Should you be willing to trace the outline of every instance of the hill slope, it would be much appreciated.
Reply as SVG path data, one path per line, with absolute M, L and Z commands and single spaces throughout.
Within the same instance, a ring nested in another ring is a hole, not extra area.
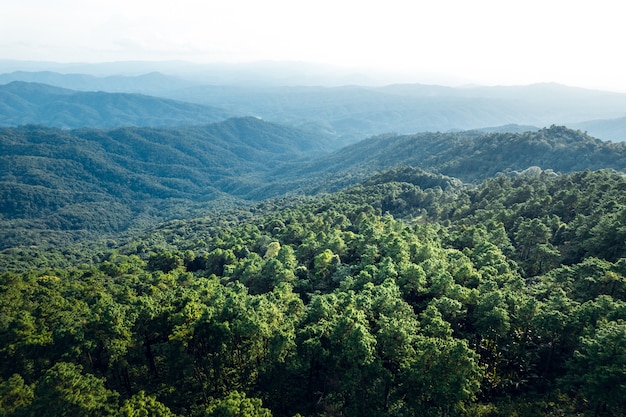
M 198 204 L 219 203 L 236 199 L 258 200 L 285 195 L 337 190 L 370 176 L 376 172 L 402 166 L 412 166 L 470 182 L 477 182 L 502 172 L 515 173 L 535 166 L 560 172 L 607 168 L 626 171 L 626 144 L 604 142 L 577 131 L 555 126 L 534 132 L 518 133 L 484 133 L 476 131 L 373 137 L 330 154 L 323 152 L 333 145 L 331 138 L 250 118 L 242 118 L 204 126 L 162 129 L 144 128 L 125 128 L 110 130 L 84 129 L 69 131 L 35 127 L 5 129 L 0 132 L 0 182 L 2 222 L 7 234 L 3 240 L 7 246 L 18 243 L 27 229 L 89 231 L 118 231 L 140 225 L 142 216 L 156 217 L 150 220 L 189 216 Z
M 412 135 L 385 135 L 370 138 L 320 158 L 310 163 L 282 168 L 281 176 L 300 179 L 304 185 L 307 178 L 315 174 L 325 176 L 328 185 L 338 180 L 342 185 L 347 177 L 352 181 L 368 176 L 374 171 L 405 165 L 417 167 L 457 178 L 467 182 L 479 181 L 493 176 L 500 172 L 521 171 L 534 166 L 561 172 L 569 172 L 588 169 L 612 168 L 621 171 L 626 171 L 626 144 L 606 142 L 564 127 L 554 126 L 537 131 L 520 133 L 485 133 L 478 131 L 451 133 L 423 133 Z
M 6 231 L 27 227 L 46 229 L 112 231 L 125 229 L 138 214 L 145 213 L 158 217 L 171 215 L 168 211 L 177 200 L 182 208 L 193 202 L 216 201 L 228 196 L 244 197 L 246 191 L 258 185 L 260 176 L 287 160 L 295 160 L 310 154 L 320 153 L 327 145 L 326 138 L 252 118 L 241 118 L 203 126 L 164 129 L 144 128 L 122 128 L 111 130 L 83 129 L 70 131 L 32 126 L 0 129 L 0 211 Z M 0 239 L 8 246 L 10 239 Z
M 292 80 L 290 85 L 267 84 L 222 77 L 218 75 L 186 79 L 155 72 L 151 72 L 130 76 L 115 75 L 98 77 L 79 73 L 64 74 L 48 71 L 33 72 L 17 71 L 0 75 L 0 84 L 18 81 L 42 83 L 75 90 L 147 94 L 227 109 L 233 115 L 257 115 L 274 122 L 301 125 L 315 124 L 318 128 L 333 132 L 347 144 L 356 142 L 368 136 L 388 133 L 409 134 L 417 132 L 477 129 L 494 126 L 503 126 L 503 130 L 509 131 L 513 124 L 546 126 L 554 123 L 589 131 L 593 136 L 606 140 L 623 140 L 626 136 L 626 128 L 621 124 L 609 120 L 626 116 L 626 94 L 584 89 L 549 83 L 520 86 L 476 87 L 451 87 L 417 84 L 398 84 L 381 87 L 350 85 L 337 87 L 305 86 Z M 598 126 L 598 120 L 608 120 L 608 127 Z M 125 124 L 142 125 L 147 123 L 129 123 L 126 119 Z M 83 125 L 93 122 L 89 117 Z M 75 121 L 68 126 L 77 127 Z M 28 122 L 40 123 L 37 119 Z M 212 121 L 203 119 L 199 122 Z
M 214 122 L 228 118 L 230 114 L 219 108 L 136 94 L 93 92 L 79 92 L 35 83 L 14 82 L 0 86 L 0 126 L 15 126 L 29 124 L 37 124 L 67 129 L 67 128 L 90 127 L 107 128 L 119 126 L 148 126 L 153 127 L 190 125 Z

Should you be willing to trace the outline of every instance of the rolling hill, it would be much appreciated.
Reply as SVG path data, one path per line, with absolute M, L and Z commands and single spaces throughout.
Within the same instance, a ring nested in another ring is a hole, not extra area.
M 610 168 L 626 172 L 626 144 L 604 142 L 577 131 L 557 126 L 526 133 L 486 133 L 478 131 L 377 136 L 330 153 L 334 138 L 266 122 L 255 118 L 239 118 L 202 126 L 160 129 L 156 128 L 78 129 L 69 131 L 35 126 L 1 129 L 0 134 L 0 193 L 4 247 L 23 243 L 26 236 L 33 235 L 32 241 L 42 241 L 41 233 L 52 230 L 78 234 L 90 232 L 117 232 L 170 218 L 185 217 L 201 212 L 204 207 L 277 197 L 287 194 L 310 194 L 337 190 L 383 171 L 404 166 L 415 167 L 469 182 L 478 182 L 502 172 L 513 175 L 535 166 L 561 173 L 590 169 Z
M 587 132 L 593 136 L 617 142 L 626 142 L 626 117 L 619 117 L 621 118 L 592 120 L 571 125 L 572 128 L 576 128 Z
M 5 401 L 0 404 L 6 415 L 40 415 L 61 387 L 82 387 L 61 405 L 97 404 L 103 414 L 146 404 L 164 415 L 202 415 L 232 386 L 244 388 L 230 392 L 224 403 L 255 405 L 266 416 L 318 415 L 320 400 L 328 410 L 339 410 L 356 398 L 377 416 L 442 415 L 442 409 L 469 410 L 458 415 L 496 414 L 557 415 L 625 414 L 623 395 L 604 395 L 623 380 L 625 359 L 618 354 L 626 339 L 626 226 L 626 144 L 606 142 L 558 125 L 525 133 L 460 132 L 378 136 L 325 155 L 331 139 L 253 118 L 239 118 L 208 125 L 179 128 L 58 129 L 36 126 L 0 129 L 0 297 L 2 309 L 0 359 Z M 239 198 L 266 198 L 276 194 L 284 197 L 241 207 Z M 341 191 L 313 196 L 282 194 L 326 191 L 342 187 Z M 599 371 L 612 373 L 611 379 L 598 378 L 597 363 L 608 364 Z M 389 408 L 387 391 L 396 397 Z M 92 402 L 94 392 L 106 393 Z
M 82 129 L 67 131 L 36 126 L 0 129 L 0 211 L 5 235 L 1 240 L 6 247 L 18 237 L 15 229 L 118 231 L 133 226 L 141 214 L 158 218 L 168 218 L 178 211 L 188 210 L 194 203 L 230 201 L 242 197 L 263 182 L 261 178 L 286 161 L 293 161 L 324 152 L 332 139 L 251 118 L 239 118 L 202 126 L 163 129 L 147 128 L 119 128 L 110 130 Z
M 41 84 L 15 81 L 0 87 L 0 126 L 16 126 L 30 124 L 36 124 L 67 129 L 85 127 L 107 128 L 122 126 L 141 126 L 156 127 L 204 124 L 223 120 L 233 115 L 219 108 L 136 94 L 96 92 L 80 92 Z
M 582 132 L 558 126 L 520 133 L 487 133 L 480 131 L 470 131 L 447 133 L 422 133 L 411 135 L 383 135 L 370 138 L 305 163 L 281 166 L 279 172 L 273 174 L 273 178 L 293 178 L 293 182 L 285 184 L 274 184 L 258 191 L 262 193 L 269 189 L 276 193 L 290 191 L 297 183 L 311 192 L 335 190 L 368 177 L 374 172 L 387 170 L 399 166 L 412 166 L 460 179 L 465 182 L 479 182 L 500 173 L 514 173 L 534 166 L 562 173 L 588 169 L 593 170 L 608 168 L 626 172 L 626 143 L 615 143 L 598 140 Z M 314 177 L 320 178 L 314 182 L 309 179 Z

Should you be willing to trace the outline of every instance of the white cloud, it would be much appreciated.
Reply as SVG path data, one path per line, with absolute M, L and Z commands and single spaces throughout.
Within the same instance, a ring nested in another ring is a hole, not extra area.
M 197 0 L 161 1 L 111 0 L 104 2 L 69 0 L 22 0 L 4 5 L 0 23 L 0 45 L 4 58 L 68 61 L 101 61 L 127 59 L 169 60 L 178 59 L 197 61 L 296 60 L 409 72 L 446 72 L 485 83 L 523 83 L 541 81 L 558 81 L 572 84 L 607 87 L 612 85 L 626 90 L 625 65 L 620 55 L 622 39 L 626 38 L 626 27 L 621 24 L 621 3 L 616 1 L 600 0 L 593 2 L 550 0 L 502 1 L 490 0 L 388 1 L 320 0 L 316 1 L 254 0 L 202 1 Z

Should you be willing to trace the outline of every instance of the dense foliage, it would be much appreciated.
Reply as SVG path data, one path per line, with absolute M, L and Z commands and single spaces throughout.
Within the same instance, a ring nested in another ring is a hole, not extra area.
M 559 126 L 552 127 L 521 133 L 485 133 L 481 131 L 472 131 L 453 133 L 439 133 L 427 132 L 410 135 L 385 135 L 369 138 L 305 165 L 286 170 L 284 174 L 299 177 L 306 173 L 310 174 L 322 172 L 370 175 L 373 170 L 387 170 L 398 166 L 409 165 L 455 177 L 468 182 L 478 182 L 502 172 L 523 171 L 532 165 L 562 173 L 591 169 L 611 168 L 622 171 L 626 171 L 626 144 L 601 141 L 582 132 Z
M 466 186 L 453 179 L 401 167 L 335 194 L 262 203 L 232 215 L 166 223 L 148 234 L 100 251 L 97 259 L 62 268 L 14 270 L 0 276 L 0 415 L 307 416 L 406 416 L 623 415 L 626 411 L 626 193 L 626 177 L 615 171 L 584 171 L 561 175 L 535 168 L 516 175 L 499 175 L 476 186 Z
M 499 125 L 506 119 L 539 124 L 587 109 L 613 118 L 623 106 L 623 95 L 575 91 L 554 85 L 530 86 L 512 102 L 508 89 L 458 90 L 433 86 L 256 88 L 206 87 L 168 92 L 181 98 L 227 106 L 229 111 L 140 95 L 72 91 L 34 83 L 0 85 L 1 126 L 43 123 L 57 128 L 30 125 L 0 129 L 0 416 L 486 416 L 622 416 L 626 409 L 626 145 L 603 142 L 580 132 L 557 126 L 523 133 L 518 126 L 452 133 L 384 134 L 332 152 L 364 135 L 393 130 L 407 132 Z M 256 115 L 301 126 L 290 128 L 249 117 L 200 126 L 179 126 L 223 120 L 228 112 Z M 568 105 L 558 104 L 562 89 L 571 95 Z M 143 80 L 156 88 L 161 78 L 155 74 Z
M 48 235 L 53 231 L 58 235 L 85 237 L 89 233 L 117 232 L 172 217 L 188 217 L 187 211 L 206 202 L 227 204 L 255 189 L 262 178 L 284 160 L 297 161 L 304 156 L 322 152 L 329 144 L 321 137 L 296 129 L 265 122 L 254 118 L 241 118 L 208 125 L 165 129 L 141 128 L 119 128 L 110 130 L 82 129 L 68 131 L 38 126 L 0 129 L 0 244 L 0 248 L 57 242 Z
M 137 128 L 60 130 L 36 126 L 0 129 L 0 248 L 49 244 L 56 245 L 109 233 L 142 229 L 168 219 L 193 217 L 207 208 L 228 207 L 243 200 L 255 201 L 287 194 L 311 194 L 338 190 L 365 179 L 377 170 L 383 171 L 402 165 L 414 166 L 476 183 L 502 172 L 513 173 L 535 166 L 552 169 L 559 173 L 590 169 L 611 168 L 626 171 L 626 144 L 603 142 L 581 132 L 555 126 L 534 132 L 518 133 L 486 133 L 474 131 L 455 133 L 428 133 L 406 136 L 387 135 L 368 139 L 354 146 L 331 152 L 337 145 L 330 136 L 315 131 L 285 127 L 253 118 L 239 118 L 209 125 L 167 129 Z

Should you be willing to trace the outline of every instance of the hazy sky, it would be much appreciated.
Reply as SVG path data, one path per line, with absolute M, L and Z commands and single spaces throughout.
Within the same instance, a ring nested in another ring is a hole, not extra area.
M 626 35 L 622 2 L 603 0 L 586 1 L 536 0 L 378 0 L 321 0 L 309 1 L 287 0 L 180 0 L 172 1 L 150 0 L 0 0 L 2 7 L 0 18 L 0 59 L 12 59 L 69 62 L 99 62 L 129 60 L 184 60 L 193 62 L 279 60 L 314 62 L 344 67 L 365 68 L 415 74 L 415 82 L 435 73 L 462 83 L 505 84 L 523 84 L 554 81 L 570 85 L 626 91 L 626 59 L 623 52 Z

